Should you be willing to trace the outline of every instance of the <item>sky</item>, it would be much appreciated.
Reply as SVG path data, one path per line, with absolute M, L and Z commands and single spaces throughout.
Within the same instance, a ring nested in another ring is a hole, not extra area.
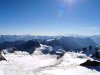
M 0 34 L 7 34 L 12 35 L 17 34 L 24 35 L 22 34 L 40 35 L 60 35 L 71 34 L 88 35 L 98 35 L 100 34 L 99 30 L 100 26 L 100 0 L 0 0 Z

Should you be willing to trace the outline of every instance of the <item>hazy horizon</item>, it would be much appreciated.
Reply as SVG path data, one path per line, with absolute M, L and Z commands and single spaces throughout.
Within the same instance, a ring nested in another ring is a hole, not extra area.
M 0 34 L 1 37 L 2 35 L 5 36 L 100 36 L 100 34 L 96 34 L 92 35 L 94 34 L 90 35 L 80 34 Z

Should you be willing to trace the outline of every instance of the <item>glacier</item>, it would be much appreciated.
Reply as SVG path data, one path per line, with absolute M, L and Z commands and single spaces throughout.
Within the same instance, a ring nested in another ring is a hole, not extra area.
M 27 52 L 23 52 L 17 51 L 15 53 L 11 53 L 3 54 L 3 56 L 8 60 L 6 61 L 0 61 L 0 75 L 100 75 L 100 72 L 99 72 L 94 69 L 92 70 L 78 65 L 83 62 L 84 62 L 89 59 L 93 60 L 95 60 L 91 58 L 84 54 L 80 53 L 70 52 L 66 52 L 64 56 L 62 58 L 58 59 L 57 60 L 57 55 L 43 54 L 37 49 L 35 53 L 31 55 L 30 56 Z

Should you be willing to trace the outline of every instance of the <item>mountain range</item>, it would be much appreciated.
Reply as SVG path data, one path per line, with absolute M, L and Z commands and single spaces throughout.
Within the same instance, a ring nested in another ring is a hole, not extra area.
M 73 35 L 56 36 L 40 36 L 24 35 L 0 35 L 0 48 L 1 50 L 6 49 L 10 49 L 10 51 L 13 47 L 14 50 L 22 51 L 26 51 L 30 53 L 36 49 L 34 48 L 40 47 L 40 44 L 50 46 L 53 48 L 53 51 L 65 50 L 66 51 L 73 51 L 77 52 L 82 51 L 88 50 L 87 51 L 91 48 L 92 48 L 92 51 L 93 53 L 97 45 L 99 48 L 100 42 L 100 37 L 99 35 L 95 36 L 81 36 L 77 35 L 73 36 L 75 35 L 71 36 Z

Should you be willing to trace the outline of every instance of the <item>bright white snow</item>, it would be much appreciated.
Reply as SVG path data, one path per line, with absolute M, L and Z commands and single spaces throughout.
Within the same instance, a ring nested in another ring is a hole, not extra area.
M 64 57 L 62 57 L 62 58 L 58 60 L 56 58 L 58 57 L 55 55 L 48 55 L 50 54 L 45 55 L 41 54 L 37 54 L 29 55 L 28 53 L 24 52 L 16 52 L 12 54 L 8 53 L 5 55 L 3 56 L 9 61 L 0 61 L 0 75 L 100 75 L 100 72 L 94 71 L 96 70 L 91 70 L 84 67 L 79 66 L 80 63 L 82 63 L 88 59 L 90 59 L 90 58 L 83 54 L 78 53 L 70 52 L 65 53 Z

